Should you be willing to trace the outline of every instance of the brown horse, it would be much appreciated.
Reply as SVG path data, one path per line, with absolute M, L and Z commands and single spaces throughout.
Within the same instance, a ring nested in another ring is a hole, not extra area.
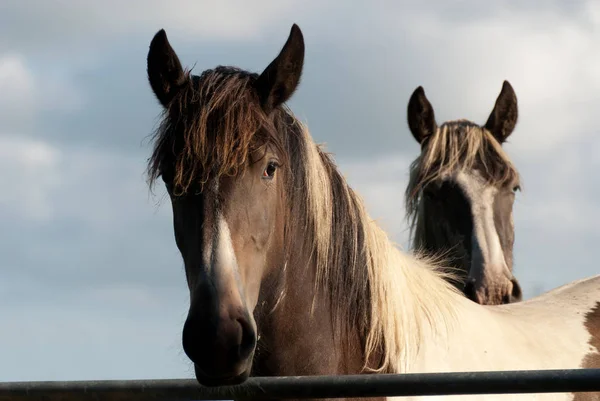
M 534 300 L 495 307 L 479 305 L 467 299 L 447 281 L 441 268 L 399 250 L 366 212 L 362 200 L 347 184 L 329 155 L 314 143 L 307 130 L 284 105 L 298 86 L 303 66 L 304 44 L 302 33 L 295 24 L 282 51 L 260 75 L 221 65 L 196 76 L 185 70 L 161 29 L 152 40 L 148 56 L 148 74 L 151 87 L 164 109 L 163 122 L 156 132 L 154 150 L 148 166 L 151 183 L 161 176 L 172 202 L 175 240 L 184 262 L 190 297 L 189 312 L 182 331 L 183 349 L 194 364 L 197 381 L 204 385 L 217 386 L 244 382 L 249 375 L 306 375 L 381 372 L 416 372 L 558 368 L 599 365 L 596 341 L 600 340 L 600 277 L 575 283 Z M 546 394 L 540 399 L 569 399 L 565 394 Z M 521 399 L 533 399 L 527 393 Z
M 514 241 L 513 206 L 515 194 L 520 188 L 518 172 L 501 146 L 514 130 L 518 118 L 517 98 L 511 85 L 506 81 L 486 124 L 481 126 L 467 120 L 450 121 L 438 126 L 435 119 L 433 108 L 426 97 L 422 86 L 416 89 L 409 100 L 408 109 L 408 124 L 412 134 L 421 147 L 421 155 L 411 164 L 409 182 L 405 192 L 406 208 L 413 236 L 413 246 L 417 251 L 433 255 L 442 255 L 461 279 L 454 283 L 471 299 L 482 304 L 503 304 L 522 300 L 521 288 L 513 273 L 513 245 Z

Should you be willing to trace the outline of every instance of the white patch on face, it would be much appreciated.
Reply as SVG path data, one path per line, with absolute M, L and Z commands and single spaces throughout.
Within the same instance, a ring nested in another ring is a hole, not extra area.
M 217 231 L 214 237 L 218 244 L 206 247 L 204 256 L 208 262 L 209 269 L 209 273 L 213 278 L 214 282 L 220 287 L 227 290 L 222 293 L 222 304 L 234 303 L 241 305 L 245 304 L 242 284 L 240 278 L 237 260 L 233 245 L 231 233 L 228 225 L 223 215 L 219 213 L 216 217 L 217 221 Z M 215 251 L 215 255 L 211 254 Z
M 497 191 L 495 187 L 486 185 L 484 181 L 479 175 L 473 174 L 469 174 L 459 171 L 454 178 L 463 191 L 470 202 L 473 222 L 472 245 L 472 265 L 477 266 L 483 266 L 483 270 L 493 269 L 498 270 L 509 275 L 509 271 L 505 261 L 504 254 L 496 228 L 494 220 L 494 201 Z M 472 271 L 469 275 L 477 280 L 481 280 L 484 275 L 484 271 Z
M 218 241 L 216 249 L 217 254 L 215 260 L 219 267 L 219 269 L 225 269 L 229 271 L 237 273 L 237 261 L 228 224 L 222 215 L 218 213 L 217 220 L 217 227 L 218 231 L 217 235 Z
M 211 267 L 211 259 L 213 246 L 212 243 L 212 238 L 208 237 L 205 236 L 203 253 L 202 254 L 204 265 L 209 267 L 209 270 Z

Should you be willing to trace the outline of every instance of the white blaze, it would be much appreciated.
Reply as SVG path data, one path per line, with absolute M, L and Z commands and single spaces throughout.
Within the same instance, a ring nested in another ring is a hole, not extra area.
M 508 270 L 500 241 L 494 220 L 494 200 L 497 190 L 495 187 L 485 185 L 484 181 L 478 176 L 459 172 L 455 177 L 457 182 L 462 188 L 470 202 L 473 222 L 472 260 L 473 264 L 481 264 L 484 269 L 497 268 Z M 477 271 L 474 278 L 481 279 L 484 271 Z

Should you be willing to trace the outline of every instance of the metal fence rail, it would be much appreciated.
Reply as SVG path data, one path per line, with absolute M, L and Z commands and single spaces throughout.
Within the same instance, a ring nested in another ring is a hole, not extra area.
M 324 398 L 406 396 L 477 394 L 592 392 L 600 392 L 600 369 L 565 370 L 443 373 L 411 374 L 385 374 L 330 376 L 266 377 L 251 377 L 244 385 L 219 388 L 200 387 L 195 380 L 178 379 L 174 380 L 151 380 L 48 382 L 0 382 L 0 401 L 119 401 L 156 400 L 169 401 L 255 399 Z

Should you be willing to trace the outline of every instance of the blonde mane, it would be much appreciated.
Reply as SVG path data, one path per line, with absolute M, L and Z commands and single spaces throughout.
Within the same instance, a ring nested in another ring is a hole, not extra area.
M 293 125 L 298 128 L 297 142 L 294 146 L 298 159 L 292 162 L 296 173 L 291 185 L 290 203 L 294 209 L 291 213 L 309 228 L 304 235 L 309 249 L 314 249 L 313 262 L 316 267 L 316 286 L 324 291 L 332 306 L 334 323 L 339 335 L 344 336 L 358 326 L 364 349 L 364 371 L 391 372 L 406 371 L 416 356 L 425 331 L 453 325 L 453 297 L 459 292 L 446 281 L 454 279 L 436 260 L 421 255 L 411 256 L 401 251 L 369 215 L 360 196 L 349 186 L 338 170 L 331 156 L 313 141 L 307 128 L 293 117 Z
M 467 120 L 462 119 L 443 123 L 428 140 L 422 152 L 409 166 L 409 182 L 405 191 L 405 207 L 410 229 L 410 237 L 414 239 L 418 248 L 419 234 L 419 207 L 423 189 L 431 182 L 442 179 L 448 175 L 460 170 L 469 171 L 477 168 L 488 182 L 500 185 L 519 180 L 519 173 L 501 145 L 488 130 Z
M 453 298 L 458 292 L 445 280 L 449 277 L 434 260 L 401 252 L 382 229 L 369 217 L 362 200 L 349 186 L 338 170 L 331 156 L 314 143 L 306 127 L 285 107 L 278 107 L 267 119 L 249 88 L 257 75 L 227 67 L 220 67 L 203 73 L 200 78 L 190 77 L 180 96 L 166 112 L 170 114 L 156 132 L 154 152 L 148 164 L 151 184 L 159 175 L 169 174 L 183 193 L 197 182 L 204 183 L 225 174 L 233 174 L 247 162 L 249 151 L 263 144 L 279 147 L 284 158 L 285 179 L 287 260 L 298 254 L 298 237 L 303 238 L 305 250 L 310 250 L 310 262 L 315 268 L 317 292 L 330 302 L 334 327 L 343 345 L 347 344 L 352 333 L 357 329 L 364 352 L 364 370 L 386 372 L 406 371 L 415 358 L 426 331 L 435 331 L 437 327 L 451 327 L 453 320 Z

